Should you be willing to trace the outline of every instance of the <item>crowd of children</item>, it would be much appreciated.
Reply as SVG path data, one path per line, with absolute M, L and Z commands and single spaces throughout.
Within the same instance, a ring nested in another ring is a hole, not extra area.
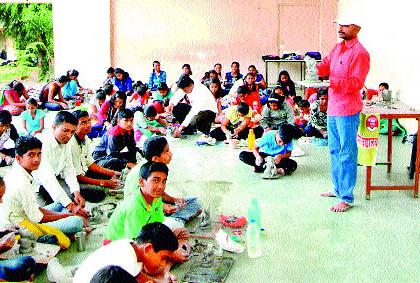
M 0 116 L 0 166 L 13 165 L 0 188 L 4 193 L 4 222 L 34 230 L 32 223 L 46 227 L 56 236 L 61 247 L 66 249 L 70 242 L 66 235 L 74 234 L 88 225 L 89 212 L 85 209 L 85 202 L 101 202 L 105 197 L 107 192 L 96 187 L 115 189 L 120 186 L 119 176 L 125 168 L 130 169 L 124 187 L 125 199 L 120 203 L 110 219 L 104 237 L 108 244 L 96 251 L 84 261 L 75 276 L 75 282 L 88 282 L 109 273 L 118 265 L 132 277 L 146 279 L 172 276 L 169 271 L 174 263 L 187 261 L 189 252 L 188 231 L 183 228 L 185 223 L 200 213 L 202 209 L 196 197 L 175 198 L 165 192 L 172 154 L 165 136 L 179 137 L 201 131 L 200 144 L 214 145 L 218 141 L 247 139 L 251 131 L 258 140 L 251 151 L 241 151 L 239 160 L 253 167 L 255 172 L 263 172 L 266 156 L 273 156 L 277 172 L 280 176 L 289 175 L 297 169 L 297 163 L 291 158 L 294 147 L 292 140 L 303 135 L 326 138 L 326 116 L 328 97 L 326 90 L 320 91 L 312 104 L 296 96 L 294 84 L 286 70 L 280 73 L 277 85 L 271 90 L 254 65 L 249 66 L 247 74 L 241 75 L 238 61 L 231 64 L 231 71 L 222 76 L 222 65 L 217 63 L 199 83 L 191 78 L 191 65 L 184 64 L 182 73 L 177 82 L 169 87 L 159 61 L 155 61 L 147 84 L 132 80 L 127 72 L 120 68 L 109 68 L 104 83 L 85 106 L 71 112 L 66 110 L 75 106 L 70 101 L 87 99 L 91 93 L 80 86 L 77 70 L 73 70 L 42 87 L 38 98 L 29 96 L 22 83 L 12 81 L 3 92 Z M 51 128 L 45 125 L 43 109 L 58 111 Z M 12 115 L 21 115 L 23 132 L 19 134 L 12 123 Z M 120 257 L 109 257 L 115 249 L 122 253 Z M 90 138 L 98 138 L 99 142 L 94 148 Z M 139 153 L 147 160 L 145 164 L 138 161 Z M 5 147 L 9 139 L 16 144 L 10 148 Z M 12 278 L 0 272 L 0 279 Z M 0 260 L 0 269 L 7 263 Z M 137 238 L 133 243 L 125 239 Z M 22 261 L 21 268 L 29 263 Z M 21 176 L 16 183 L 16 175 Z

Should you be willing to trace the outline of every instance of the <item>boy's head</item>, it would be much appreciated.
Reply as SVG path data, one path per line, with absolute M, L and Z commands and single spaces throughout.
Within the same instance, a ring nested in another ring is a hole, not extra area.
M 378 88 L 379 90 L 380 91 L 389 90 L 389 86 L 388 83 L 384 82 L 383 82 L 381 83 L 380 83 Z
M 320 105 L 328 105 L 328 88 L 326 89 L 320 89 L 317 95 L 318 100 L 320 101 Z
M 76 134 L 78 134 L 84 136 L 90 133 L 91 131 L 91 120 L 88 112 L 83 110 L 77 110 L 73 112 L 73 114 L 76 118 L 78 120 L 78 124 L 76 130 Z
M 147 224 L 143 227 L 135 241 L 135 248 L 143 253 L 143 267 L 146 274 L 153 275 L 161 273 L 167 265 L 173 253 L 178 247 L 178 241 L 173 232 L 165 225 L 158 222 Z
M 102 88 L 106 96 L 112 95 L 114 91 L 114 86 L 112 84 L 108 83 L 104 85 L 103 88 Z
M 242 117 L 243 117 L 249 113 L 249 105 L 244 102 L 242 102 L 238 104 L 237 108 L 238 114 Z
M 172 156 L 172 154 L 169 148 L 169 145 L 165 137 L 161 136 L 152 136 L 147 139 L 144 143 L 143 148 L 143 154 L 146 160 L 156 162 L 161 162 L 167 164 L 169 164 L 171 160 Z
M 274 93 L 280 96 L 288 96 L 288 95 L 287 91 L 280 86 L 276 86 L 276 89 L 275 87 Z
M 276 93 L 272 93 L 269 97 L 267 101 L 268 105 L 269 108 L 275 111 L 281 108 L 283 103 L 284 103 L 285 97 L 286 96 L 281 96 Z
M 66 83 L 70 81 L 70 78 L 67 76 L 60 76 L 57 80 L 57 81 L 62 88 Z
M 115 74 L 115 69 L 113 67 L 109 67 L 107 70 L 107 74 L 108 78 L 113 78 Z
M 256 79 L 255 74 L 251 72 L 250 72 L 246 75 L 245 80 L 245 82 L 249 85 L 253 85 L 255 83 Z
M 118 115 L 118 124 L 121 128 L 125 130 L 130 131 L 133 129 L 133 122 L 134 114 L 131 110 L 127 109 L 120 109 Z
M 54 136 L 56 140 L 59 144 L 67 144 L 70 140 L 74 133 L 75 133 L 78 122 L 77 118 L 71 113 L 67 111 L 59 111 L 56 116 L 54 122 L 52 126 Z
M 166 188 L 167 175 L 169 170 L 165 163 L 157 162 L 153 162 L 149 161 L 142 165 L 140 169 L 139 176 L 139 181 L 142 194 L 146 197 L 151 199 L 155 199 L 161 197 L 164 192 Z
M 119 266 L 111 265 L 109 265 L 102 268 L 95 273 L 95 275 L 91 278 L 90 283 L 118 283 L 122 282 L 129 283 L 137 283 L 137 281 L 135 277 L 125 270 Z
M 20 166 L 22 166 L 26 171 L 31 172 L 38 169 L 41 161 L 42 142 L 37 138 L 28 134 L 27 136 L 21 136 L 17 139 L 15 144 L 16 156 L 16 160 Z
M 243 86 L 239 86 L 236 92 L 237 92 L 237 93 L 239 97 L 243 97 L 247 95 L 249 92 L 249 88 L 245 85 L 241 85 Z
M 138 94 L 139 96 L 143 97 L 146 93 L 148 89 L 149 88 L 145 85 L 144 84 L 137 86 L 135 90 Z
M 308 113 L 310 110 L 310 104 L 308 100 L 300 100 L 302 101 L 298 102 L 299 109 L 304 113 Z
M 9 111 L 5 110 L 1 110 L 0 113 L 0 134 L 2 134 L 9 128 L 12 121 L 12 116 Z
M 289 124 L 282 124 L 276 133 L 276 142 L 281 146 L 285 145 L 291 142 L 293 137 L 293 126 Z
M 164 82 L 160 82 L 157 88 L 158 92 L 163 96 L 166 96 L 169 91 L 169 89 L 166 83 Z
M 146 116 L 149 120 L 153 120 L 155 119 L 157 115 L 157 111 L 155 107 L 152 105 L 148 105 L 144 108 L 144 112 L 145 118 Z
M 182 75 L 179 80 L 177 84 L 177 86 L 181 89 L 186 93 L 191 93 L 191 90 L 192 92 L 194 86 L 194 82 L 190 77 L 189 75 Z

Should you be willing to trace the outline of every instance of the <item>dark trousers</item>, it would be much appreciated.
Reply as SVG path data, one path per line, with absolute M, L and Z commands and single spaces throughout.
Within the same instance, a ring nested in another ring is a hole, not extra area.
M 210 136 L 218 141 L 223 141 L 227 139 L 226 134 L 222 131 L 221 127 L 219 127 L 210 132 Z M 264 133 L 264 129 L 260 126 L 253 128 L 254 133 L 256 138 L 260 138 L 263 134 Z M 247 138 L 249 134 L 249 129 L 251 129 L 247 127 L 242 131 L 238 134 L 238 138 L 236 139 L 247 139 Z M 229 124 L 227 128 L 232 134 L 234 130 L 233 124 Z
M 128 152 L 121 152 L 123 153 L 118 153 L 120 154 L 120 158 L 113 157 L 109 155 L 97 158 L 97 156 L 93 155 L 93 157 L 96 163 L 101 166 L 108 169 L 121 172 L 126 166 L 128 162 L 136 163 L 136 157 L 133 158 L 132 154 Z
M 243 162 L 255 168 L 255 172 L 263 172 L 264 169 L 265 159 L 260 166 L 255 165 L 256 159 L 253 153 L 248 151 L 242 151 L 239 155 L 239 159 Z M 279 164 L 275 164 L 277 168 L 282 168 L 284 171 L 286 175 L 288 175 L 295 171 L 297 168 L 297 162 L 289 158 L 282 158 Z M 262 152 L 259 152 L 260 155 L 264 160 L 268 155 Z
M 304 129 L 303 132 L 304 136 L 310 137 L 323 138 L 323 136 L 318 129 L 309 124 L 307 124 Z
M 195 116 L 194 116 L 189 125 L 190 126 L 197 129 L 199 131 L 206 135 L 209 135 L 210 133 L 211 126 L 214 121 L 216 117 L 216 113 L 210 110 L 204 110 L 206 111 L 201 111 Z
M 184 103 L 178 103 L 178 104 L 174 106 L 172 113 L 178 123 L 182 123 L 183 122 L 190 111 L 191 109 L 191 105 Z

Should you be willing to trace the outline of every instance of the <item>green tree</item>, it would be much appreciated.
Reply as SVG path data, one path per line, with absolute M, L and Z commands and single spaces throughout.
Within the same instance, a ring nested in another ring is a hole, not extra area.
M 53 67 L 52 62 L 54 54 L 53 37 L 52 8 L 52 4 L 12 4 L 0 4 L 0 22 L 3 26 L 5 36 L 14 39 L 15 47 L 18 51 L 18 63 L 27 66 L 34 66 L 38 65 L 40 69 L 39 75 L 41 79 L 48 79 L 52 74 Z

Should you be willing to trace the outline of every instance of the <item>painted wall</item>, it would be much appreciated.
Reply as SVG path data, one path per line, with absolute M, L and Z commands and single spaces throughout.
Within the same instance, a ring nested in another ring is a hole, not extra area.
M 223 72 L 228 72 L 232 61 L 240 61 L 242 73 L 246 72 L 247 66 L 254 63 L 261 72 L 265 73 L 261 56 L 267 54 L 279 54 L 280 44 L 284 50 L 317 51 L 325 52 L 331 49 L 336 40 L 333 21 L 336 16 L 337 6 L 336 0 L 321 0 L 257 1 L 247 0 L 243 1 L 207 0 L 198 1 L 192 0 L 163 0 L 159 1 L 149 0 L 140 1 L 130 0 L 111 0 L 114 13 L 110 17 L 116 22 L 113 26 L 112 59 L 114 66 L 121 67 L 131 74 L 131 78 L 146 81 L 152 69 L 152 61 L 160 60 L 162 69 L 167 71 L 169 83 L 176 81 L 181 73 L 181 67 L 183 63 L 191 64 L 194 78 L 198 79 L 218 61 L 223 65 Z M 273 79 L 278 75 L 279 69 L 274 68 Z
M 67 70 L 72 69 L 77 69 L 80 73 L 79 80 L 82 86 L 96 88 L 101 85 L 105 77 L 104 73 L 110 64 L 110 10 L 109 1 L 101 0 L 77 0 L 67 1 L 53 0 L 53 16 L 55 64 L 55 72 L 56 76 L 64 75 Z
M 359 34 L 359 38 L 370 54 L 371 58 L 371 68 L 367 80 L 366 85 L 371 88 L 376 88 L 380 82 L 388 82 L 394 93 L 400 91 L 401 100 L 420 109 L 420 100 L 418 92 L 419 88 L 417 84 L 420 73 L 416 60 L 418 57 L 418 47 L 416 38 L 418 34 L 418 9 L 415 8 L 414 1 L 409 1 L 405 0 L 398 2 L 387 0 L 372 0 L 368 1 L 358 0 L 340 0 L 339 7 L 340 12 L 354 12 L 359 13 L 364 20 L 362 29 Z

